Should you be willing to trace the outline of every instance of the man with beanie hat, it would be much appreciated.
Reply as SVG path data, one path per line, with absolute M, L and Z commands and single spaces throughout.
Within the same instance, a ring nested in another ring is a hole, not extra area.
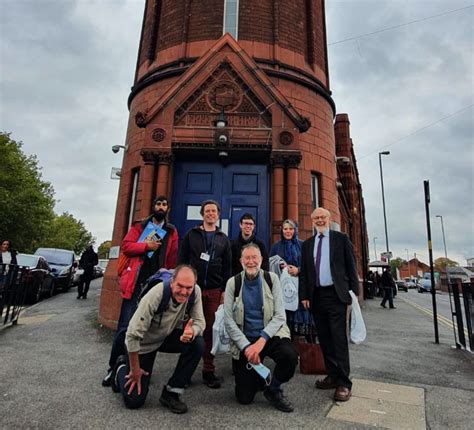
M 117 328 L 112 347 L 109 363 L 109 370 L 102 382 L 102 386 L 111 386 L 112 369 L 118 357 L 126 353 L 125 346 L 125 334 L 130 320 L 136 310 L 142 286 L 147 279 L 161 268 L 172 269 L 176 268 L 178 248 L 178 234 L 176 228 L 165 220 L 169 210 L 168 200 L 166 196 L 161 195 L 153 200 L 152 214 L 143 220 L 134 222 L 122 242 L 121 251 L 127 259 L 126 269 L 119 276 L 119 285 L 122 297 L 122 304 Z M 160 240 L 146 239 L 142 242 L 138 242 L 139 238 L 150 221 L 166 232 L 165 236 Z

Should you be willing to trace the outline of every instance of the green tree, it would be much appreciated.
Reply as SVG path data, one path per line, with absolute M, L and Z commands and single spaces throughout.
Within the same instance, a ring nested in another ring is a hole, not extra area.
M 392 275 L 394 278 L 395 280 L 397 277 L 397 268 L 399 268 L 405 261 L 405 260 L 399 257 L 390 260 L 391 271 Z
M 75 219 L 73 215 L 67 212 L 55 217 L 50 223 L 48 227 L 48 237 L 42 241 L 42 246 L 45 247 L 57 248 L 73 250 L 76 254 L 80 255 L 85 250 L 87 246 L 95 243 L 95 238 L 85 227 L 82 221 Z
M 108 258 L 108 254 L 111 246 L 111 241 L 109 240 L 107 241 L 105 241 L 99 245 L 98 250 L 98 258 L 103 259 L 104 259 Z
M 436 272 L 440 273 L 445 271 L 446 264 L 446 262 L 448 267 L 456 267 L 460 265 L 455 261 L 448 258 L 447 260 L 445 257 L 440 257 L 436 259 L 435 259 L 433 263 L 434 269 Z
M 43 180 L 37 157 L 33 155 L 27 156 L 22 151 L 22 142 L 17 142 L 10 138 L 10 133 L 0 132 L 0 238 L 11 239 L 14 248 L 22 252 L 33 252 L 38 246 L 47 233 L 48 225 L 54 217 L 54 190 L 51 184 Z

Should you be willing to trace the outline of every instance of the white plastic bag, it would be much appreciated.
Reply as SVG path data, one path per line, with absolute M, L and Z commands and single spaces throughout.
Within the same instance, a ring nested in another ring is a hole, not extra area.
M 366 327 L 362 315 L 359 303 L 357 298 L 353 291 L 349 291 L 352 298 L 351 315 L 350 335 L 350 339 L 351 343 L 358 344 L 362 343 L 366 338 Z
M 211 350 L 211 354 L 214 355 L 221 354 L 229 352 L 229 345 L 230 339 L 225 328 L 224 321 L 224 305 L 220 304 L 215 314 L 215 321 L 213 325 L 212 331 L 213 335 L 213 345 Z
M 280 278 L 280 282 L 282 291 L 282 295 L 285 309 L 289 311 L 296 311 L 298 308 L 298 277 L 292 276 L 288 273 L 288 268 L 285 267 L 282 271 Z

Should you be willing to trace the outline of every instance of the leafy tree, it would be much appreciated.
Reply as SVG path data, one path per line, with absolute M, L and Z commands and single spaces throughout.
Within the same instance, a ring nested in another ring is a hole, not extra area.
M 33 155 L 27 156 L 22 152 L 22 142 L 17 142 L 10 138 L 10 133 L 0 132 L 0 238 L 10 239 L 14 248 L 24 252 L 33 252 L 46 234 L 47 228 L 54 216 L 53 208 L 55 203 L 54 196 L 54 190 L 51 184 L 43 180 L 37 157 Z
M 391 260 L 390 259 L 391 272 L 393 277 L 396 278 L 397 276 L 397 268 L 399 268 L 405 261 L 405 260 L 399 257 L 398 257 Z
M 109 240 L 107 241 L 105 241 L 99 245 L 98 250 L 98 258 L 104 259 L 108 258 L 108 254 L 111 246 L 111 241 Z
M 436 259 L 435 259 L 433 263 L 434 267 L 434 270 L 440 273 L 445 271 L 446 264 L 446 262 L 448 267 L 456 267 L 460 265 L 457 262 L 453 260 L 447 259 L 444 257 L 440 257 Z
M 48 235 L 46 239 L 42 241 L 42 246 L 46 247 L 68 249 L 72 250 L 79 255 L 85 250 L 87 246 L 95 243 L 95 238 L 85 227 L 82 221 L 75 219 L 72 214 L 65 212 L 63 214 L 54 218 L 50 223 L 48 227 Z

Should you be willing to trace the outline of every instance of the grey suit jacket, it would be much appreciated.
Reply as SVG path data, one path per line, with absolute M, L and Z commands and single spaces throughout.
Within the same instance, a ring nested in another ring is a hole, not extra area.
M 359 288 L 359 283 L 353 249 L 352 245 L 347 235 L 343 233 L 331 230 L 330 233 L 330 269 L 336 292 L 341 302 L 348 304 L 352 302 L 349 290 L 352 290 L 357 296 Z M 315 275 L 313 251 L 314 251 L 315 236 L 313 236 L 302 244 L 302 248 L 301 267 L 299 277 L 299 295 L 300 301 L 305 300 L 313 301 L 313 296 L 315 285 Z

